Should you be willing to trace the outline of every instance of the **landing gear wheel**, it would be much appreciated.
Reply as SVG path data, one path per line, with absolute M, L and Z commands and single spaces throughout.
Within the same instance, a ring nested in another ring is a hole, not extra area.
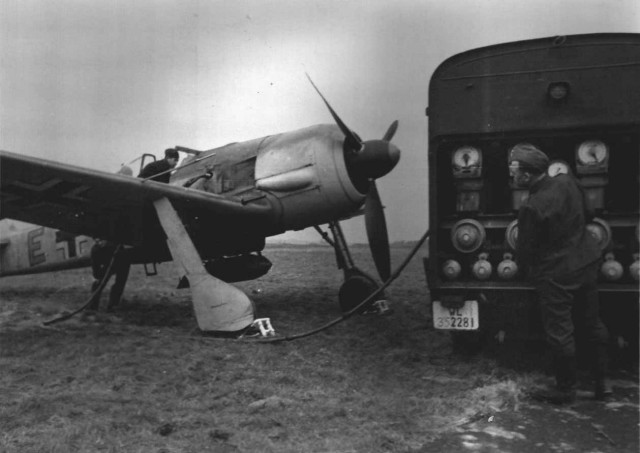
M 344 313 L 350 311 L 364 300 L 378 288 L 375 282 L 368 278 L 362 275 L 354 275 L 347 278 L 340 288 L 338 296 L 341 309 Z M 356 312 L 360 314 L 371 308 L 374 301 L 371 302 Z

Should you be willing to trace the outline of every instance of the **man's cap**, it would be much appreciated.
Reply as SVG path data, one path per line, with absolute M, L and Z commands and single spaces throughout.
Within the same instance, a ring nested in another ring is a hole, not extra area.
M 512 148 L 509 155 L 509 163 L 517 161 L 528 167 L 539 170 L 541 172 L 546 171 L 549 164 L 549 159 L 547 155 L 532 144 L 526 143 L 519 143 Z
M 165 158 L 174 158 L 178 159 L 179 158 L 179 154 L 177 150 L 173 148 L 169 148 L 165 150 Z

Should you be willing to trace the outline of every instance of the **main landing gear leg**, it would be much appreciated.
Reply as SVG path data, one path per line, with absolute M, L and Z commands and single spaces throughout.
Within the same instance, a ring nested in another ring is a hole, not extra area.
M 330 222 L 329 228 L 333 237 L 333 240 L 324 232 L 319 227 L 315 227 L 318 232 L 322 235 L 323 239 L 333 247 L 336 254 L 337 265 L 339 269 L 343 270 L 344 276 L 344 282 L 341 286 L 338 294 L 340 306 L 343 312 L 348 312 L 359 304 L 375 291 L 379 286 L 375 279 L 360 269 L 355 265 L 349 250 L 341 228 L 339 222 Z M 390 310 L 383 292 L 377 301 L 373 301 L 369 304 L 361 309 L 358 313 L 370 313 L 387 314 Z
M 154 206 L 161 224 L 167 236 L 167 242 L 174 260 L 182 269 L 188 278 L 192 294 L 192 301 L 199 329 L 208 332 L 232 332 L 239 331 L 251 325 L 254 319 L 253 304 L 246 294 L 233 286 L 214 277 L 207 272 L 197 251 L 177 213 L 167 198 L 163 198 L 154 202 Z

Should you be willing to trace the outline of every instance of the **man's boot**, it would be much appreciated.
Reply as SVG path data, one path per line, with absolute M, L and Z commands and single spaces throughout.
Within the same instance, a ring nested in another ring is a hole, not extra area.
M 595 381 L 594 394 L 596 400 L 605 400 L 613 394 L 612 390 L 606 379 L 607 363 L 607 356 L 606 345 L 598 345 L 595 349 L 593 369 L 594 381 Z
M 575 357 L 557 357 L 554 361 L 554 365 L 556 380 L 556 386 L 550 388 L 538 390 L 532 393 L 531 397 L 539 401 L 548 402 L 554 404 L 568 404 L 574 402 L 576 397 L 576 361 Z
M 109 299 L 109 303 L 108 303 L 106 311 L 108 312 L 112 312 L 117 308 L 121 301 L 121 292 L 116 289 L 118 288 L 111 288 Z

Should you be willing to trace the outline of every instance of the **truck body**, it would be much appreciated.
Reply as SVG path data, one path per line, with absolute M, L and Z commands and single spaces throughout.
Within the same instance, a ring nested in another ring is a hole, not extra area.
M 542 333 L 535 293 L 518 266 L 518 253 L 516 247 L 518 209 L 528 196 L 528 190 L 515 186 L 509 175 L 508 154 L 513 145 L 524 142 L 534 144 L 550 157 L 549 175 L 571 172 L 584 188 L 586 203 L 595 214 L 587 228 L 599 242 L 602 252 L 599 287 L 602 316 L 614 339 L 638 345 L 638 267 L 640 186 L 640 34 L 589 34 L 545 38 L 501 44 L 468 51 L 445 60 L 434 72 L 429 85 L 429 220 L 431 231 L 429 255 L 424 262 L 433 308 L 434 327 L 460 333 L 457 338 L 468 338 L 470 332 L 501 338 L 534 337 Z

